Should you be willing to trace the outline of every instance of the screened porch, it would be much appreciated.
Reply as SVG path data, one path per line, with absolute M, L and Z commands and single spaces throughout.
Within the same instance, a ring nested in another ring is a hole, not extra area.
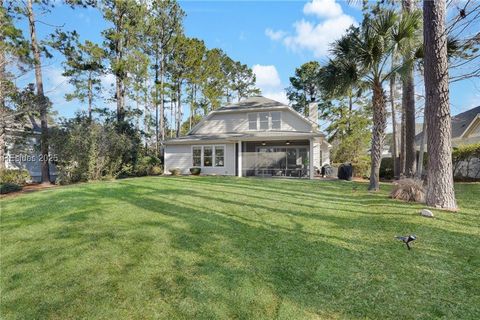
M 242 142 L 242 176 L 280 177 L 309 178 L 309 161 L 310 145 L 309 140 L 302 140 L 292 141 L 287 140 L 283 141 Z

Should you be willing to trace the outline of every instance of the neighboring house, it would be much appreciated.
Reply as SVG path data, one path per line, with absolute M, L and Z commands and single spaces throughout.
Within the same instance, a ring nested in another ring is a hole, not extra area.
M 288 106 L 276 101 L 257 96 L 212 111 L 185 136 L 165 141 L 165 172 L 174 168 L 179 168 L 183 174 L 188 174 L 191 167 L 200 167 L 203 174 L 208 174 L 246 176 L 269 176 L 313 178 L 315 172 L 322 166 L 330 163 L 330 145 L 318 128 L 318 115 L 317 104 L 311 104 L 309 118 L 305 117 Z
M 480 106 L 469 110 L 452 117 L 451 121 L 452 129 L 452 147 L 456 147 L 462 145 L 472 144 L 476 143 L 480 143 Z M 416 145 L 418 150 L 423 138 L 423 133 L 422 131 L 416 135 L 415 140 Z M 427 150 L 427 144 L 424 149 Z
M 5 166 L 6 169 L 23 169 L 28 170 L 33 182 L 41 182 L 41 164 L 40 160 L 41 156 L 40 147 L 40 128 L 34 128 L 22 129 L 6 129 L 6 137 Z M 51 180 L 55 180 L 56 174 L 56 168 L 50 161 L 50 176 Z
M 462 145 L 466 145 L 480 143 L 480 106 L 477 107 L 452 117 L 451 121 L 452 129 L 452 147 L 454 148 Z M 467 178 L 480 179 L 480 159 L 474 157 L 466 161 L 460 161 L 454 164 L 454 176 L 457 178 Z M 418 149 L 420 148 L 420 145 L 423 138 L 423 131 L 414 138 Z M 426 144 L 425 149 L 428 153 L 428 144 Z

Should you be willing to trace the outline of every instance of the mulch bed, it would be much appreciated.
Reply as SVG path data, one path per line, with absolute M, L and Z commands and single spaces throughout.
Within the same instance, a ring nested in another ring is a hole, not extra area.
M 37 191 L 53 188 L 58 187 L 57 185 L 53 184 L 40 184 L 36 183 L 34 184 L 28 184 L 24 186 L 23 186 L 22 190 L 16 192 L 12 192 L 7 194 L 3 194 L 2 193 L 1 198 L 8 197 L 17 196 L 21 194 L 34 192 Z

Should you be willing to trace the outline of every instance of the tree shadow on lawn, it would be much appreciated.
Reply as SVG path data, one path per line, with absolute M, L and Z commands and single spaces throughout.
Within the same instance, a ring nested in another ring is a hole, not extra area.
M 399 220 L 396 225 L 380 216 L 375 219 L 365 206 L 344 216 L 321 203 L 312 204 L 295 201 L 294 211 L 283 208 L 280 198 L 277 205 L 268 206 L 256 203 L 246 203 L 235 197 L 235 189 L 222 188 L 223 192 L 231 194 L 228 199 L 216 195 L 217 185 L 201 189 L 184 186 L 178 179 L 167 189 L 122 182 L 117 193 L 93 188 L 76 191 L 75 196 L 86 200 L 98 209 L 90 211 L 75 211 L 56 216 L 49 213 L 35 223 L 56 219 L 60 224 L 57 229 L 45 231 L 61 245 L 41 259 L 65 256 L 65 250 L 74 250 L 70 263 L 81 260 L 91 251 L 104 255 L 105 270 L 78 269 L 75 275 L 67 275 L 59 287 L 78 275 L 78 290 L 65 295 L 66 304 L 51 303 L 50 316 L 76 304 L 79 293 L 85 293 L 87 304 L 92 290 L 98 304 L 112 304 L 112 297 L 105 291 L 112 290 L 114 302 L 136 304 L 135 295 L 146 301 L 164 301 L 173 316 L 204 318 L 224 317 L 254 318 L 308 318 L 317 315 L 325 317 L 413 318 L 418 317 L 463 315 L 475 288 L 468 288 L 460 275 L 451 276 L 462 269 L 453 262 L 451 252 L 439 250 L 445 238 L 462 238 L 468 256 L 476 238 L 471 235 L 448 232 L 432 226 Z M 392 239 L 394 230 L 414 228 L 431 236 L 433 240 L 410 251 Z M 114 213 L 98 198 L 132 206 L 141 211 Z M 256 200 L 274 200 L 278 190 L 269 187 L 255 194 Z M 463 292 L 463 306 L 457 301 L 445 301 L 444 294 L 450 291 Z M 89 287 L 84 284 L 98 275 L 109 274 L 109 279 Z M 61 247 L 62 240 L 74 239 L 76 247 Z M 142 285 L 122 290 L 133 278 Z M 318 223 L 325 223 L 324 229 L 306 231 Z M 104 220 L 88 225 L 103 216 L 117 221 Z M 158 266 L 147 272 L 144 265 Z M 22 301 L 15 301 L 15 306 L 22 306 Z M 156 271 L 162 263 L 166 268 Z M 62 268 L 60 264 L 52 269 Z

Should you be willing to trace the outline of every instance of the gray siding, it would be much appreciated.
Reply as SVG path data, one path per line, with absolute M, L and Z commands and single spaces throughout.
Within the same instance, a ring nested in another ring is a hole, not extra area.
M 192 146 L 197 144 L 190 145 L 167 145 L 165 151 L 165 171 L 168 175 L 168 170 L 174 168 L 179 168 L 183 174 L 190 174 L 189 170 L 192 166 Z M 225 145 L 225 167 L 202 167 L 201 173 L 204 174 L 229 175 L 235 175 L 235 144 L 211 144 L 214 145 Z M 210 145 L 208 144 L 200 144 L 203 145 Z
M 248 113 L 260 112 L 258 111 L 243 111 L 245 112 L 240 112 L 218 113 L 214 114 L 208 119 L 203 122 L 204 123 L 193 132 L 196 134 L 215 134 L 239 132 L 240 133 L 251 132 L 248 127 Z M 310 132 L 312 129 L 312 125 L 308 122 L 296 115 L 291 110 L 286 109 L 281 110 L 282 124 L 281 131 L 291 131 Z M 280 111 L 279 109 L 274 111 Z

